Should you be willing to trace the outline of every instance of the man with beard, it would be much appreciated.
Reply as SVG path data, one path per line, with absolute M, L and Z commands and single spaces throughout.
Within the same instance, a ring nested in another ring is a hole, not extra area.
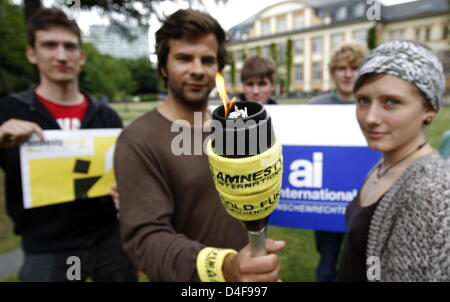
M 179 10 L 169 17 L 156 34 L 156 49 L 159 73 L 164 78 L 168 92 L 168 98 L 164 104 L 138 119 L 125 129 L 118 141 L 115 156 L 115 168 L 120 198 L 120 216 L 122 235 L 125 249 L 138 268 L 149 276 L 150 281 L 279 281 L 279 260 L 275 253 L 284 247 L 284 243 L 267 240 L 266 245 L 269 255 L 251 258 L 245 230 L 237 221 L 227 214 L 219 199 L 208 164 L 207 156 L 203 153 L 198 155 L 178 153 L 174 129 L 187 126 L 196 145 L 189 149 L 203 150 L 203 143 L 208 134 L 202 124 L 194 123 L 195 112 L 204 122 L 212 119 L 207 107 L 209 93 L 213 87 L 216 73 L 224 67 L 226 58 L 225 33 L 217 21 L 207 14 L 192 10 Z M 196 137 L 200 136 L 202 140 L 198 142 Z

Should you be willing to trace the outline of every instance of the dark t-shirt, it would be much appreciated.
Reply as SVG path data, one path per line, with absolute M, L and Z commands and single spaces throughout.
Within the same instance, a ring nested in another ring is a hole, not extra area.
M 367 282 L 366 254 L 366 250 L 371 219 L 381 198 L 375 203 L 367 207 L 361 207 L 359 203 L 359 193 L 346 209 L 346 217 L 347 231 L 344 246 L 344 251 L 341 260 L 337 281 L 342 282 Z

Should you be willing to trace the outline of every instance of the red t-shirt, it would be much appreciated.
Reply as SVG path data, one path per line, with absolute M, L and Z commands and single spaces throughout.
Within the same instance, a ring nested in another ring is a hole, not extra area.
M 81 123 L 83 119 L 87 109 L 88 103 L 86 96 L 83 94 L 84 97 L 83 102 L 77 105 L 70 105 L 68 106 L 57 104 L 48 100 L 41 96 L 35 91 L 35 94 L 39 101 L 41 101 L 51 114 L 56 120 L 62 130 L 75 130 L 81 128 Z

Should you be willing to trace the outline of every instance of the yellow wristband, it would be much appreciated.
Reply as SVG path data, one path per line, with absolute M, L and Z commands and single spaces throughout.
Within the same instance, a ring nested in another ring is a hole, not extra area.
M 206 247 L 201 250 L 197 256 L 196 264 L 197 270 L 199 277 L 202 282 L 224 282 L 226 281 L 223 274 L 222 267 L 224 260 L 227 255 L 237 253 L 237 251 L 230 249 L 225 249 L 209 247 Z

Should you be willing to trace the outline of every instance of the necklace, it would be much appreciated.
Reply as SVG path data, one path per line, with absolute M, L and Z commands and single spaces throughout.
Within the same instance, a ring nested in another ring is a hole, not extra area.
M 425 142 L 418 146 L 419 147 L 415 149 L 387 168 L 382 172 L 381 171 L 381 166 L 383 165 L 384 161 L 377 165 L 376 171 L 376 175 L 374 181 L 373 179 L 374 184 L 377 184 L 380 178 L 383 176 L 392 168 L 405 160 L 415 153 L 427 144 L 426 140 Z

